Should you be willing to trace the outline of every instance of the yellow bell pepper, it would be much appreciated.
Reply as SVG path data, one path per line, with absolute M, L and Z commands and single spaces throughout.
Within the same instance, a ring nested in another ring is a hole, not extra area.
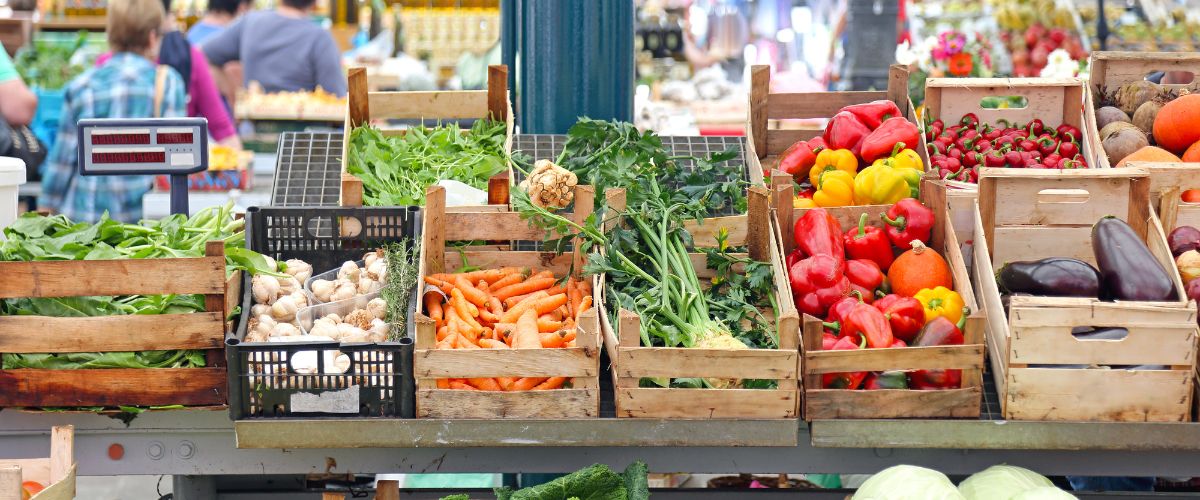
M 927 323 L 938 316 L 943 316 L 951 322 L 957 324 L 964 314 L 964 301 L 958 293 L 943 286 L 938 286 L 932 289 L 925 288 L 917 292 L 914 296 L 922 305 Z
M 830 170 L 821 174 L 816 185 L 818 188 L 813 197 L 815 204 L 820 207 L 832 207 L 849 206 L 854 204 L 854 191 L 855 179 L 851 174 L 841 170 Z
M 902 199 L 911 197 L 912 192 L 904 173 L 915 173 L 910 169 L 895 169 L 891 165 L 884 163 L 864 168 L 854 179 L 854 199 L 856 204 L 865 205 L 875 205 L 892 204 Z
M 812 198 L 807 198 L 799 196 L 795 196 L 793 200 L 793 209 L 801 209 L 816 208 L 817 206 Z
M 919 198 L 919 187 L 924 175 L 924 164 L 917 152 L 911 149 L 904 148 L 904 142 L 897 144 L 891 156 L 878 159 L 871 166 L 887 165 L 899 172 L 909 187 L 909 196 L 913 198 Z
M 858 167 L 858 159 L 852 151 L 844 149 L 823 149 L 817 156 L 814 164 L 809 173 L 809 179 L 811 184 L 814 188 L 818 186 L 819 182 L 819 178 L 822 173 L 835 170 L 847 172 L 852 178 L 856 174 Z

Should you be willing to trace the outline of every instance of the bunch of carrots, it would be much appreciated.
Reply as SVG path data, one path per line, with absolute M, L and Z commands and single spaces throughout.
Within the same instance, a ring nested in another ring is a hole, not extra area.
M 571 278 L 560 284 L 550 271 L 535 271 L 514 267 L 449 274 L 437 274 L 426 277 L 425 282 L 440 289 L 446 296 L 430 291 L 423 296 L 424 310 L 437 326 L 437 349 L 530 349 L 576 347 L 576 325 L 579 315 L 592 307 L 593 301 L 590 281 Z M 438 379 L 438 389 L 510 391 L 558 389 L 566 383 L 567 377 L 535 377 L 513 378 Z

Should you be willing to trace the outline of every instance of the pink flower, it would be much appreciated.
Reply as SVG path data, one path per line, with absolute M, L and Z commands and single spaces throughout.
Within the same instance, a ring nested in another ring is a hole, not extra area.
M 953 32 L 946 38 L 946 53 L 952 56 L 961 53 L 965 47 L 966 43 L 966 37 L 961 33 Z
M 950 56 L 940 44 L 932 49 L 931 54 L 934 60 L 939 61 L 943 61 L 949 58 Z

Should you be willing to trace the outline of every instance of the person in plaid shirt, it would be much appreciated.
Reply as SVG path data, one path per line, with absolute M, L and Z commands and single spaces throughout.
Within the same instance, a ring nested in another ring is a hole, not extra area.
M 107 39 L 115 55 L 101 67 L 91 69 L 72 80 L 66 87 L 57 138 L 43 174 L 40 209 L 66 215 L 75 221 L 96 222 L 106 211 L 113 220 L 135 223 L 142 216 L 142 198 L 151 188 L 153 176 L 82 176 L 78 174 L 77 121 L 86 118 L 149 118 L 155 116 L 156 80 L 161 80 L 158 117 L 186 117 L 186 100 L 182 79 L 175 70 L 168 68 L 157 69 L 155 64 L 159 43 L 159 31 L 165 17 L 160 0 L 109 0 L 107 11 Z M 166 71 L 162 78 L 156 78 L 156 71 Z

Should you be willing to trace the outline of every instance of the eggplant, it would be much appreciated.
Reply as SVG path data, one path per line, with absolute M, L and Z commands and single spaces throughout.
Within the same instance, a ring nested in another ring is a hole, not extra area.
M 1124 328 L 1112 327 L 1105 327 L 1093 329 L 1085 326 L 1086 330 L 1078 328 L 1072 329 L 1072 334 L 1076 339 L 1083 340 L 1122 340 L 1128 336 L 1128 330 Z
M 1101 299 L 1108 301 L 1120 300 L 1129 301 L 1172 301 L 1178 299 L 1172 278 L 1152 254 L 1145 243 L 1126 222 L 1112 216 L 1105 216 L 1093 226 L 1091 237 L 1093 250 L 1101 276 Z
M 1173 256 L 1177 257 L 1186 251 L 1200 249 L 1200 230 L 1190 226 L 1180 226 L 1170 232 L 1167 239 L 1168 245 L 1171 250 Z
M 1088 263 L 1077 259 L 1058 257 L 1053 257 L 1034 261 L 1008 262 L 1000 270 L 997 276 L 999 286 L 1009 294 L 1028 294 L 1038 296 L 1076 297 L 1099 297 L 1101 278 L 1100 272 Z

